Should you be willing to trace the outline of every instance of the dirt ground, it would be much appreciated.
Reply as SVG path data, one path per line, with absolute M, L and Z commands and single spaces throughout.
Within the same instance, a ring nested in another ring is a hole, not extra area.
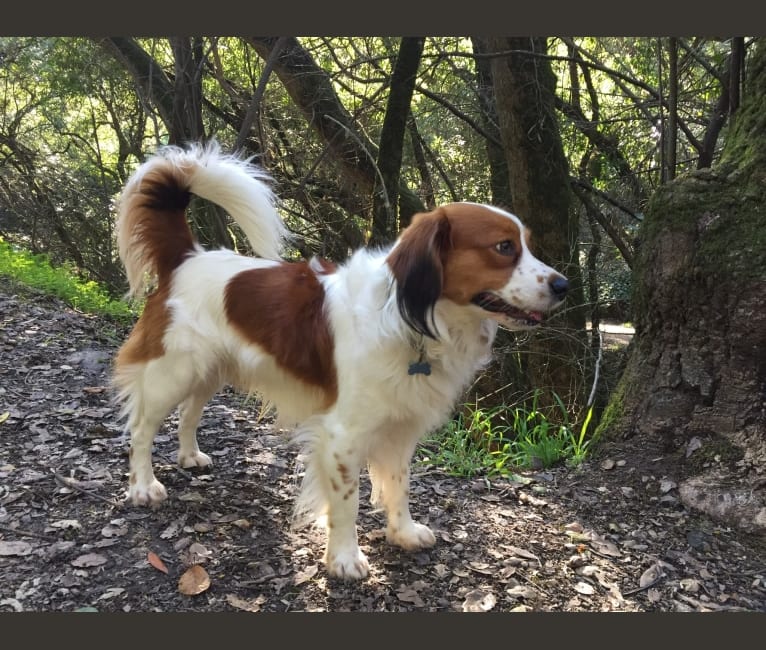
M 207 406 L 199 434 L 201 447 L 215 459 L 212 472 L 192 472 L 176 468 L 172 417 L 155 441 L 155 472 L 168 489 L 170 499 L 155 511 L 122 505 L 127 476 L 127 446 L 108 387 L 109 363 L 126 331 L 107 320 L 86 315 L 0 279 L 0 612 L 97 611 L 103 612 L 336 611 L 590 611 L 766 611 L 766 540 L 718 525 L 679 503 L 673 458 L 643 441 L 628 440 L 605 447 L 579 471 L 563 468 L 522 474 L 518 480 L 457 479 L 421 466 L 415 466 L 411 505 L 414 516 L 434 529 L 438 544 L 426 552 L 408 553 L 384 543 L 382 515 L 368 505 L 369 484 L 363 479 L 359 522 L 360 542 L 372 565 L 369 578 L 356 584 L 329 579 L 320 561 L 325 533 L 315 528 L 290 531 L 290 517 L 302 470 L 293 447 L 260 416 L 253 400 L 226 390 Z

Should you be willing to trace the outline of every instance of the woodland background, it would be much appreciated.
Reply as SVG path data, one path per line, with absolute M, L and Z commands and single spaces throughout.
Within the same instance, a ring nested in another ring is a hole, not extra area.
M 451 200 L 491 202 L 516 212 L 533 229 L 535 251 L 574 280 L 566 308 L 535 335 L 502 335 L 496 360 L 465 398 L 488 407 L 525 403 L 563 404 L 567 417 L 598 437 L 653 436 L 681 454 L 695 436 L 710 443 L 710 453 L 731 461 L 715 469 L 760 487 L 764 471 L 765 333 L 762 298 L 764 294 L 763 157 L 764 46 L 761 39 L 746 37 L 173 37 L 0 37 L 0 236 L 5 243 L 47 256 L 120 297 L 126 287 L 115 246 L 113 201 L 133 168 L 159 145 L 216 137 L 224 147 L 253 156 L 276 177 L 281 210 L 296 239 L 293 257 L 320 255 L 340 262 L 357 246 L 389 243 L 417 212 Z M 193 206 L 193 227 L 202 244 L 248 250 L 243 236 L 225 214 L 201 202 Z M 636 326 L 636 339 L 627 353 L 605 350 L 598 326 L 605 317 Z M 755 510 L 743 519 L 754 527 L 761 497 L 754 495 Z M 696 492 L 689 498 L 703 508 L 709 497 Z

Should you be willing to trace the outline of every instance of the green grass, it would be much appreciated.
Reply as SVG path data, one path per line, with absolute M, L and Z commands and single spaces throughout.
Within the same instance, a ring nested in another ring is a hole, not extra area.
M 527 405 L 499 406 L 486 410 L 475 404 L 465 405 L 460 414 L 437 433 L 427 438 L 420 447 L 419 462 L 440 469 L 450 475 L 464 477 L 480 476 L 497 477 L 510 477 L 520 470 L 546 468 L 563 463 L 575 468 L 584 461 L 597 437 L 588 434 L 593 409 L 588 410 L 579 428 L 571 422 L 567 409 L 558 396 L 554 394 L 555 407 L 545 410 L 538 407 L 539 391 Z
M 0 238 L 0 276 L 5 276 L 26 285 L 62 299 L 74 308 L 83 312 L 111 316 L 124 321 L 132 320 L 136 314 L 135 310 L 125 302 L 113 299 L 97 282 L 81 280 L 71 265 L 53 267 L 46 255 L 36 255 L 14 246 Z

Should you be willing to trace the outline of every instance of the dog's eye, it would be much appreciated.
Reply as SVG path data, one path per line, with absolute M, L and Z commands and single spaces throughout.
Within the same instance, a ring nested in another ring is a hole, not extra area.
M 511 256 L 515 255 L 515 247 L 513 243 L 509 240 L 505 240 L 496 244 L 495 247 L 496 251 L 502 255 L 507 256 Z

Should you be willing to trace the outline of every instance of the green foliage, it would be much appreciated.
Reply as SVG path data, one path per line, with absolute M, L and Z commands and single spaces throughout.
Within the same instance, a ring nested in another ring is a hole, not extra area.
M 479 475 L 508 477 L 521 469 L 538 469 L 550 467 L 563 462 L 572 467 L 580 466 L 599 437 L 588 433 L 592 416 L 592 407 L 588 410 L 579 428 L 570 419 L 567 409 L 559 397 L 554 394 L 555 411 L 546 411 L 538 407 L 540 395 L 538 390 L 529 405 L 505 406 L 483 409 L 475 404 L 466 404 L 458 415 L 446 425 L 442 431 L 427 438 L 422 445 L 419 463 L 439 468 L 452 476 L 470 477 Z
M 509 427 L 496 424 L 497 416 L 501 415 L 504 409 L 500 407 L 484 410 L 474 405 L 465 405 L 463 411 L 454 419 L 449 422 L 442 431 L 429 437 L 423 444 L 420 463 L 437 467 L 452 476 L 469 477 L 480 475 L 497 476 L 507 476 L 510 472 L 503 454 L 496 451 L 495 445 L 504 440 Z
M 52 266 L 47 256 L 40 254 L 36 255 L 14 247 L 0 238 L 0 276 L 9 277 L 31 287 L 37 288 L 60 298 L 76 309 L 86 312 L 108 315 L 127 322 L 135 317 L 135 311 L 123 301 L 113 300 L 95 281 L 83 281 L 78 278 L 71 264 L 58 267 Z

